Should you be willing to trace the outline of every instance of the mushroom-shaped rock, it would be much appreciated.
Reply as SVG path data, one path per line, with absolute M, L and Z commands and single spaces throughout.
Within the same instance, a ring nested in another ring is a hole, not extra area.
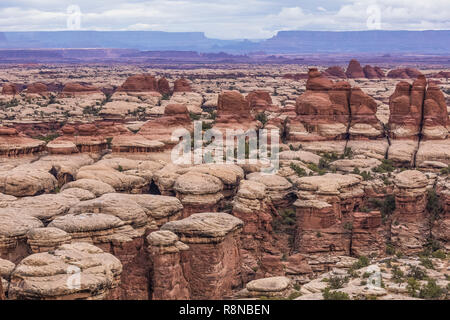
M 176 179 L 173 189 L 176 191 L 177 198 L 179 198 L 182 203 L 184 208 L 183 213 L 184 217 L 186 217 L 193 213 L 198 212 L 217 211 L 220 207 L 220 201 L 225 197 L 222 193 L 224 186 L 223 182 L 218 178 L 209 174 L 194 172 L 187 172 Z
M 408 254 L 416 253 L 420 252 L 427 241 L 427 235 L 430 231 L 426 209 L 427 197 L 427 191 L 428 179 L 424 174 L 416 170 L 406 170 L 396 175 L 394 181 L 395 189 L 394 191 L 396 206 L 392 219 L 391 230 L 391 242 L 402 252 Z
M 26 242 L 27 234 L 31 229 L 43 227 L 42 221 L 28 215 L 12 211 L 9 209 L 0 209 L 0 257 L 16 263 L 29 254 L 29 249 Z
M 37 169 L 28 164 L 26 165 L 21 165 L 9 171 L 0 172 L 0 192 L 17 197 L 32 196 L 42 193 L 54 191 L 57 186 L 57 181 L 53 175 L 46 171 Z
M 293 185 L 285 178 L 281 176 L 274 174 L 265 174 L 255 172 L 257 173 L 252 173 L 247 176 L 247 180 L 259 182 L 266 186 L 266 191 L 272 202 L 276 207 L 287 207 L 292 204 L 295 200 L 295 196 L 293 190 Z
M 213 213 L 198 213 L 181 220 L 169 222 L 162 226 L 161 230 L 169 230 L 179 235 L 182 242 L 189 243 L 208 243 L 221 242 L 228 234 L 240 229 L 243 225 L 243 222 L 239 219 L 228 214 L 220 212 L 215 212 Z
M 60 229 L 51 227 L 45 228 L 35 228 L 29 231 L 27 235 L 28 241 L 27 241 L 33 253 L 37 253 L 50 251 L 55 249 L 63 244 L 70 243 L 72 238 L 68 233 Z
M 9 297 L 13 299 L 38 299 L 42 300 L 79 299 L 105 299 L 112 290 L 119 285 L 122 266 L 119 260 L 112 255 L 104 252 L 99 248 L 87 243 L 74 243 L 72 244 L 64 244 L 54 251 L 34 254 L 21 261 L 12 274 L 9 292 Z

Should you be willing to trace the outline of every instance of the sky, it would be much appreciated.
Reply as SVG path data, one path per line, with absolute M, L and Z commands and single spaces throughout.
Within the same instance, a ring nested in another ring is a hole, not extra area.
M 149 0 L 136 0 L 126 1 L 110 0 L 106 1 L 80 0 L 0 0 L 0 31 L 99 30 L 139 30 L 180 32 L 193 31 L 205 32 L 207 37 L 221 39 L 258 39 L 269 38 L 283 30 L 302 30 L 345 31 L 382 29 L 387 30 L 450 30 L 450 0 L 308 0 Z

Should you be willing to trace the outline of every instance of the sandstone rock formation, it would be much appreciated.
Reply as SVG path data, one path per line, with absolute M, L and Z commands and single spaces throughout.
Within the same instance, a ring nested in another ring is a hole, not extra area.
M 26 155 L 30 155 L 44 151 L 45 142 L 43 141 L 30 138 L 22 134 L 18 133 L 16 129 L 12 128 L 2 127 L 0 125 L 0 156 L 5 156 L 12 157 Z
M 167 230 L 177 234 L 182 242 L 188 245 L 190 249 L 186 253 L 186 259 L 187 263 L 184 266 L 184 274 L 189 286 L 189 290 L 191 295 L 191 299 L 221 299 L 231 294 L 233 288 L 236 288 L 242 283 L 239 276 L 241 263 L 239 250 L 240 246 L 239 233 L 242 229 L 243 223 L 240 219 L 221 212 L 214 213 L 199 213 L 182 220 L 170 222 L 162 226 L 161 230 Z
M 19 92 L 15 84 L 7 83 L 2 86 L 2 94 L 5 95 L 17 95 Z
M 326 76 L 330 78 L 347 79 L 347 76 L 344 69 L 338 66 L 333 66 L 328 68 L 322 73 Z M 308 78 L 307 76 L 306 79 Z
M 415 79 L 422 75 L 422 74 L 419 70 L 411 68 L 401 68 L 399 69 L 395 69 L 388 72 L 387 76 L 388 78 L 399 79 Z
M 216 123 L 214 128 L 218 130 L 224 131 L 227 129 L 241 130 L 245 131 L 249 129 L 256 129 L 256 122 L 250 112 L 250 108 L 249 103 L 242 94 L 236 91 L 225 91 L 219 95 L 218 99 Z
M 84 83 L 72 82 L 68 82 L 70 83 L 66 83 L 63 89 L 60 94 L 60 97 L 75 97 L 85 95 L 94 95 L 102 96 L 103 94 L 97 87 Z
M 186 130 L 189 132 L 193 132 L 193 127 L 192 122 L 189 116 L 189 113 L 185 105 L 175 104 L 166 105 L 163 117 L 146 122 L 140 129 L 139 134 L 149 140 L 153 141 L 155 140 L 164 143 L 169 148 L 179 141 L 172 141 L 172 134 L 177 130 Z
M 352 59 L 349 63 L 348 67 L 347 68 L 346 74 L 348 78 L 365 78 L 366 75 L 365 74 L 363 70 L 363 69 L 358 61 L 354 59 Z
M 176 80 L 175 79 L 173 92 L 175 93 L 180 92 L 191 92 L 192 90 L 189 82 L 187 79 L 182 78 Z
M 190 297 L 189 284 L 186 280 L 182 264 L 182 256 L 189 247 L 185 244 L 178 240 L 178 236 L 170 231 L 162 231 L 151 232 L 147 238 L 149 245 L 149 253 L 152 264 L 151 275 L 151 296 L 152 300 L 188 300 Z
M 422 173 L 415 170 L 408 170 L 400 173 L 396 176 L 394 181 L 396 189 L 395 194 L 396 209 L 393 216 L 391 227 L 391 241 L 395 247 L 402 252 L 408 254 L 420 252 L 427 241 L 430 231 L 429 218 L 426 211 L 427 194 L 426 189 L 428 185 L 428 178 Z
M 54 251 L 30 255 L 19 263 L 11 276 L 11 281 L 8 294 L 11 299 L 55 300 L 68 299 L 105 299 L 119 283 L 122 267 L 119 260 L 112 255 L 104 252 L 100 249 L 87 243 L 75 243 L 62 245 Z

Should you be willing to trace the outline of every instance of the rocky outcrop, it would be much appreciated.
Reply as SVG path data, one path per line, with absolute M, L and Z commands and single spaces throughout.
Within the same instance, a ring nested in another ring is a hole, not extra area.
M 295 203 L 297 220 L 297 229 L 295 237 L 294 250 L 306 255 L 309 263 L 314 271 L 324 270 L 330 267 L 335 261 L 333 257 L 343 255 L 349 255 L 351 247 L 351 225 L 353 218 L 352 213 L 357 211 L 362 202 L 364 192 L 360 184 L 361 179 L 354 175 L 327 174 L 323 176 L 302 177 L 295 182 L 298 189 L 298 199 Z
M 432 235 L 434 240 L 438 242 L 440 246 L 448 252 L 450 249 L 450 179 L 448 176 L 446 177 L 439 178 L 436 184 L 436 191 L 439 198 L 439 204 L 443 210 L 440 214 L 436 219 L 433 224 L 432 229 Z
M 269 92 L 268 91 L 260 90 L 256 90 L 251 92 L 247 95 L 245 99 L 248 101 L 249 105 L 251 111 L 255 113 L 260 113 L 265 111 L 271 109 L 271 105 L 273 104 L 272 99 Z
M 249 103 L 239 91 L 226 91 L 219 94 L 218 101 L 216 123 L 214 128 L 218 130 L 222 130 L 222 134 L 227 129 L 232 129 L 236 130 L 240 129 L 245 131 L 249 129 L 255 129 L 257 126 L 256 122 L 250 112 L 250 108 Z
M 366 65 L 363 69 L 365 77 L 369 79 L 381 79 L 385 77 L 385 75 L 383 71 L 378 67 L 373 67 L 369 65 Z
M 296 111 L 297 117 L 290 119 L 287 129 L 289 141 L 312 141 L 335 140 L 343 140 L 346 136 L 350 118 L 350 114 L 349 103 L 351 91 L 350 85 L 346 82 L 342 82 L 334 83 L 323 75 L 316 69 L 310 69 L 309 76 L 306 86 L 306 92 L 296 99 Z
M 0 208 L 0 258 L 9 260 L 16 263 L 20 261 L 31 253 L 31 250 L 27 243 L 27 235 L 29 231 L 35 228 L 44 227 L 41 221 L 24 213 L 15 212 L 11 210 Z
M 13 128 L 9 128 L 0 126 L 0 156 L 14 157 L 19 156 L 30 155 L 44 151 L 45 147 L 45 142 L 40 140 L 33 139 L 28 137 L 23 134 L 17 132 L 17 130 Z
M 243 223 L 240 219 L 221 212 L 214 213 L 202 213 L 194 214 L 187 218 L 182 220 L 170 222 L 162 226 L 161 230 L 167 230 L 177 234 L 182 242 L 188 245 L 190 249 L 185 252 L 186 256 L 185 264 L 183 266 L 183 272 L 188 283 L 191 299 L 221 299 L 231 295 L 233 289 L 241 285 L 240 272 L 241 261 L 239 249 L 240 245 L 239 233 L 242 229 Z
M 396 248 L 401 252 L 407 254 L 417 253 L 421 251 L 429 238 L 430 232 L 429 218 L 426 211 L 428 178 L 422 173 L 415 170 L 408 170 L 400 173 L 394 179 L 395 188 L 394 195 L 395 195 L 396 209 L 393 215 L 391 229 L 391 241 Z
M 183 272 L 183 260 L 182 256 L 189 247 L 179 240 L 178 236 L 170 231 L 163 230 L 150 233 L 147 238 L 149 254 L 152 265 L 150 280 L 151 278 L 150 288 L 152 300 L 187 300 L 190 298 L 189 285 Z
M 158 87 L 158 92 L 163 95 L 169 95 L 171 92 L 170 85 L 167 79 L 163 77 L 159 79 L 157 83 Z
M 330 78 L 345 79 L 347 79 L 347 76 L 344 69 L 338 66 L 333 66 L 328 68 L 322 73 L 326 76 Z M 307 77 L 306 78 L 307 80 Z
M 285 277 L 268 277 L 270 278 L 265 278 L 254 280 L 248 283 L 247 284 L 244 290 L 243 290 L 238 293 L 239 297 L 246 298 L 269 298 L 267 297 L 276 298 L 287 298 L 292 290 L 292 282 L 289 278 Z
M 73 299 L 105 299 L 119 283 L 122 267 L 119 260 L 112 255 L 104 252 L 99 248 L 87 243 L 76 243 L 63 245 L 54 251 L 34 254 L 29 256 L 20 262 L 12 273 L 8 294 L 10 299 L 52 300 Z
M 172 134 L 177 130 L 188 130 L 188 132 L 193 132 L 193 126 L 188 110 L 185 105 L 177 104 L 170 104 L 165 107 L 164 115 L 160 118 L 148 121 L 140 128 L 139 134 L 151 141 L 158 141 L 164 143 L 169 148 L 179 142 L 177 141 L 172 141 Z
M 190 84 L 188 80 L 183 78 L 177 80 L 176 81 L 175 79 L 173 92 L 175 93 L 182 92 L 192 92 L 192 89 Z
M 147 74 L 137 74 L 139 75 L 134 75 L 127 78 L 125 82 L 117 89 L 117 92 L 158 92 L 158 83 L 155 77 L 151 75 Z
M 239 186 L 239 190 L 234 200 L 233 205 L 232 214 L 236 217 L 242 220 L 244 224 L 241 235 L 242 275 L 244 282 L 245 282 L 270 272 L 271 266 L 264 265 L 264 261 L 268 260 L 266 256 L 276 255 L 279 259 L 281 255 L 280 250 L 276 248 L 273 233 L 272 223 L 275 214 L 275 210 L 270 199 L 267 195 L 266 188 L 264 184 L 255 181 L 243 180 Z M 281 266 L 281 260 L 278 261 Z
M 68 233 L 63 230 L 56 228 L 49 227 L 45 228 L 35 228 L 30 230 L 27 235 L 27 242 L 31 249 L 32 253 L 40 253 L 44 252 L 53 251 L 62 245 L 71 243 L 72 237 Z
M 111 296 L 117 299 L 148 299 L 148 273 L 149 267 L 144 242 L 142 226 L 146 221 L 144 213 L 140 218 L 138 213 L 134 214 L 130 213 L 121 212 L 120 218 L 112 214 L 94 213 L 69 214 L 57 218 L 49 224 L 49 226 L 63 230 L 72 236 L 73 241 L 79 241 L 92 243 L 104 251 L 112 254 L 119 259 L 123 266 L 123 270 L 119 287 Z
M 386 234 L 385 229 L 382 224 L 382 219 L 380 211 L 373 211 L 368 213 L 358 212 L 353 212 L 352 227 L 351 250 L 352 255 L 359 256 L 380 256 L 384 255 L 386 248 Z
M 348 67 L 347 68 L 346 74 L 348 78 L 365 78 L 366 75 L 365 74 L 363 70 L 363 69 L 358 61 L 354 59 L 352 59 L 349 63 Z
M 425 76 L 420 76 L 412 85 L 403 81 L 397 84 L 395 91 L 391 97 L 389 102 L 390 114 L 389 122 L 390 136 L 393 139 L 418 139 L 421 127 L 423 108 L 423 102 L 425 98 L 426 87 L 427 85 Z
M 267 175 L 259 172 L 255 172 L 247 175 L 248 180 L 256 182 L 261 183 L 266 186 L 266 193 L 268 197 L 271 201 L 274 206 L 278 209 L 286 208 L 290 206 L 296 199 L 292 183 L 285 178 L 279 175 Z
M 349 131 L 350 137 L 352 139 L 375 139 L 384 137 L 384 129 L 382 124 L 376 116 L 377 108 L 377 104 L 375 100 L 357 87 L 353 87 L 351 91 L 350 101 L 351 119 Z
M 388 78 L 397 79 L 415 79 L 422 75 L 422 74 L 419 70 L 411 68 L 398 68 L 400 69 L 395 69 L 388 72 L 387 76 Z
M 5 95 L 13 95 L 13 96 L 18 94 L 19 92 L 16 85 L 11 83 L 5 83 L 2 87 L 2 94 Z
M 74 97 L 86 95 L 96 95 L 103 96 L 103 93 L 96 87 L 85 83 L 73 82 L 69 82 L 71 83 L 66 83 L 59 96 L 63 98 Z
M 16 167 L 12 170 L 0 172 L 0 192 L 5 194 L 19 197 L 39 195 L 39 194 L 51 192 L 57 187 L 57 181 L 52 174 L 45 170 L 37 168 L 29 164 L 25 164 Z
M 423 108 L 423 125 L 422 132 L 424 139 L 433 140 L 439 140 L 446 139 L 449 134 L 448 128 L 450 127 L 450 122 L 447 109 L 446 101 L 444 95 L 438 86 L 432 82 L 428 82 L 428 86 L 425 94 Z

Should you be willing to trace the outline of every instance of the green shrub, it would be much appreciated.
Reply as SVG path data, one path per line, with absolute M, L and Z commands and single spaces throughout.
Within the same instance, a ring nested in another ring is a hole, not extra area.
M 264 125 L 266 124 L 268 120 L 267 115 L 263 112 L 259 113 L 258 113 L 255 118 L 259 121 Z
M 446 168 L 441 169 L 441 175 L 449 175 L 450 173 L 450 165 Z
M 307 176 L 306 170 L 297 165 L 293 163 L 292 164 L 291 162 L 290 167 L 297 175 L 297 176 L 302 177 Z
M 426 268 L 429 269 L 434 269 L 433 263 L 432 262 L 429 258 L 423 257 L 421 257 L 420 260 L 420 264 Z
M 354 263 L 351 267 L 352 270 L 356 270 L 360 269 L 369 265 L 370 263 L 369 259 L 365 256 L 360 256 L 358 259 L 358 261 Z
M 350 298 L 348 294 L 343 292 L 335 291 L 331 291 L 330 288 L 326 287 L 322 292 L 322 295 L 325 301 L 326 300 L 350 300 Z
M 427 276 L 426 271 L 422 270 L 420 267 L 416 266 L 410 266 L 410 269 L 407 276 L 410 278 L 417 280 L 424 280 Z
M 349 281 L 348 277 L 344 277 L 332 276 L 326 281 L 330 284 L 327 286 L 331 289 L 338 289 L 343 288 L 344 285 Z
M 445 291 L 444 289 L 437 285 L 435 280 L 433 279 L 429 279 L 426 285 L 422 286 L 422 287 L 419 292 L 419 297 L 423 299 L 438 299 L 442 296 L 444 295 Z
M 434 189 L 432 189 L 428 191 L 427 196 L 427 201 L 426 208 L 428 212 L 429 212 L 432 220 L 438 220 L 443 211 L 443 209 L 441 204 L 439 198 Z
M 403 283 L 404 281 L 404 275 L 403 271 L 397 266 L 394 266 L 392 270 L 392 278 L 395 283 Z
M 412 297 L 418 297 L 418 292 L 420 289 L 420 285 L 418 281 L 416 279 L 412 278 L 408 278 L 407 283 L 407 288 L 408 294 Z
M 396 169 L 395 168 L 391 160 L 385 159 L 383 159 L 381 164 L 377 167 L 372 169 L 373 172 L 380 173 L 385 173 L 392 172 Z

